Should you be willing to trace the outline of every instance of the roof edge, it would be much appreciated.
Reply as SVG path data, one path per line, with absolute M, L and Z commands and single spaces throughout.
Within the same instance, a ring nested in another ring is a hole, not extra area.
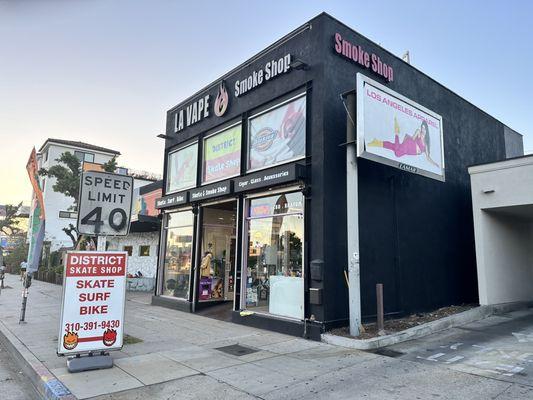
M 54 143 L 59 145 L 75 147 L 82 149 L 95 151 L 109 154 L 118 156 L 122 154 L 119 151 L 87 143 L 62 139 L 47 138 L 43 145 L 39 148 L 38 152 L 42 152 L 43 149 L 49 144 Z
M 526 165 L 533 165 L 533 154 L 528 155 L 518 156 L 491 162 L 485 163 L 476 164 L 468 166 L 468 170 L 469 174 L 473 174 L 492 171 L 502 169 L 510 168 L 514 168 Z

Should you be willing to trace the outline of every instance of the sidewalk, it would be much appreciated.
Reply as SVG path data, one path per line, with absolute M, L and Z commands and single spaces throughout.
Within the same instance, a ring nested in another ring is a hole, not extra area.
M 19 354 L 30 370 L 24 371 L 28 375 L 33 374 L 41 391 L 50 399 L 145 400 L 150 399 L 227 399 L 234 400 L 257 399 L 305 399 L 311 397 L 321 399 L 396 399 L 431 398 L 450 399 L 465 398 L 482 400 L 500 395 L 499 399 L 529 398 L 529 393 L 521 397 L 520 387 L 508 383 L 451 370 L 434 368 L 420 363 L 388 357 L 301 339 L 150 305 L 148 295 L 131 293 L 127 296 L 125 332 L 143 341 L 139 343 L 125 345 L 122 351 L 112 352 L 116 365 L 111 369 L 71 374 L 66 371 L 66 360 L 56 356 L 61 287 L 38 281 L 33 281 L 28 301 L 27 324 L 18 325 L 21 296 L 21 286 L 17 276 L 8 275 L 6 284 L 14 288 L 2 290 L 0 297 L 0 340 L 12 347 L 10 352 Z M 237 344 L 254 351 L 244 355 L 229 354 L 217 349 Z
M 301 339 L 150 305 L 150 295 L 141 293 L 127 293 L 125 333 L 140 339 L 141 343 L 125 345 L 122 351 L 111 352 L 116 366 L 111 369 L 72 374 L 67 371 L 65 358 L 56 355 L 61 292 L 62 287 L 34 280 L 30 290 L 25 324 L 18 325 L 21 296 L 21 285 L 17 276 L 7 275 L 6 284 L 13 288 L 3 290 L 0 296 L 0 330 L 13 340 L 18 339 L 24 346 L 53 376 L 47 378 L 48 382 L 56 377 L 78 400 L 133 389 L 186 377 L 190 377 L 189 382 L 181 390 L 187 389 L 193 398 L 212 398 L 215 392 L 219 398 L 237 399 L 254 398 L 245 393 L 263 394 L 295 382 L 315 377 L 322 373 L 375 356 Z M 238 344 L 258 351 L 242 356 L 227 354 L 215 348 Z M 305 359 L 310 349 L 321 350 L 324 361 L 320 366 Z M 297 352 L 300 358 L 278 358 L 284 355 Z M 61 388 L 56 386 L 56 397 L 61 398 Z M 48 397 L 55 398 L 52 392 Z

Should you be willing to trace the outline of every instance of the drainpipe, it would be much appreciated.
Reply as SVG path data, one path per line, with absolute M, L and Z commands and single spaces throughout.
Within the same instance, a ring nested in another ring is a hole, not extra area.
M 358 207 L 358 180 L 356 146 L 356 127 L 355 123 L 356 95 L 355 91 L 351 91 L 340 96 L 347 112 L 346 135 L 346 175 L 347 193 L 346 197 L 347 211 L 347 260 L 349 276 L 349 304 L 350 336 L 356 336 L 360 335 L 361 319 L 360 273 L 359 254 L 359 230 Z

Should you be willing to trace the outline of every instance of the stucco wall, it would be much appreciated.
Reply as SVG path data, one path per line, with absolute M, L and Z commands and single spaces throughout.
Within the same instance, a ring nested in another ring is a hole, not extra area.
M 533 300 L 533 250 L 530 244 L 533 238 L 533 222 L 516 217 L 489 211 L 481 211 L 476 221 L 478 225 L 480 242 L 478 247 L 480 254 L 478 265 L 478 275 L 480 304 L 496 304 L 509 302 Z
M 128 258 L 128 273 L 134 275 L 140 270 L 144 277 L 150 278 L 154 278 L 156 274 L 158 243 L 158 232 L 145 232 L 141 233 L 131 233 L 124 237 L 107 238 L 108 250 L 124 250 L 124 246 L 133 246 L 132 256 Z M 150 256 L 139 256 L 140 245 L 150 245 Z
M 471 177 L 478 280 L 480 304 L 495 304 L 508 302 L 533 300 L 533 249 L 531 245 L 533 238 L 533 157 L 523 157 L 502 162 L 472 167 L 469 170 Z
M 504 133 L 506 153 L 506 158 L 518 157 L 524 155 L 523 139 L 522 135 L 508 127 L 504 125 Z

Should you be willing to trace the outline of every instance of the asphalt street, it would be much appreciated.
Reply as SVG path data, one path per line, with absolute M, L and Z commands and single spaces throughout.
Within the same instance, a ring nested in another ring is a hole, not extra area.
M 16 363 L 0 343 L 0 398 L 3 400 L 36 400 L 40 398 L 29 380 L 18 367 Z
M 519 398 L 533 399 L 533 309 L 528 309 L 492 316 L 488 318 L 427 336 L 422 338 L 391 346 L 378 352 L 397 359 L 415 362 L 438 369 L 445 369 L 469 374 L 509 383 Z

